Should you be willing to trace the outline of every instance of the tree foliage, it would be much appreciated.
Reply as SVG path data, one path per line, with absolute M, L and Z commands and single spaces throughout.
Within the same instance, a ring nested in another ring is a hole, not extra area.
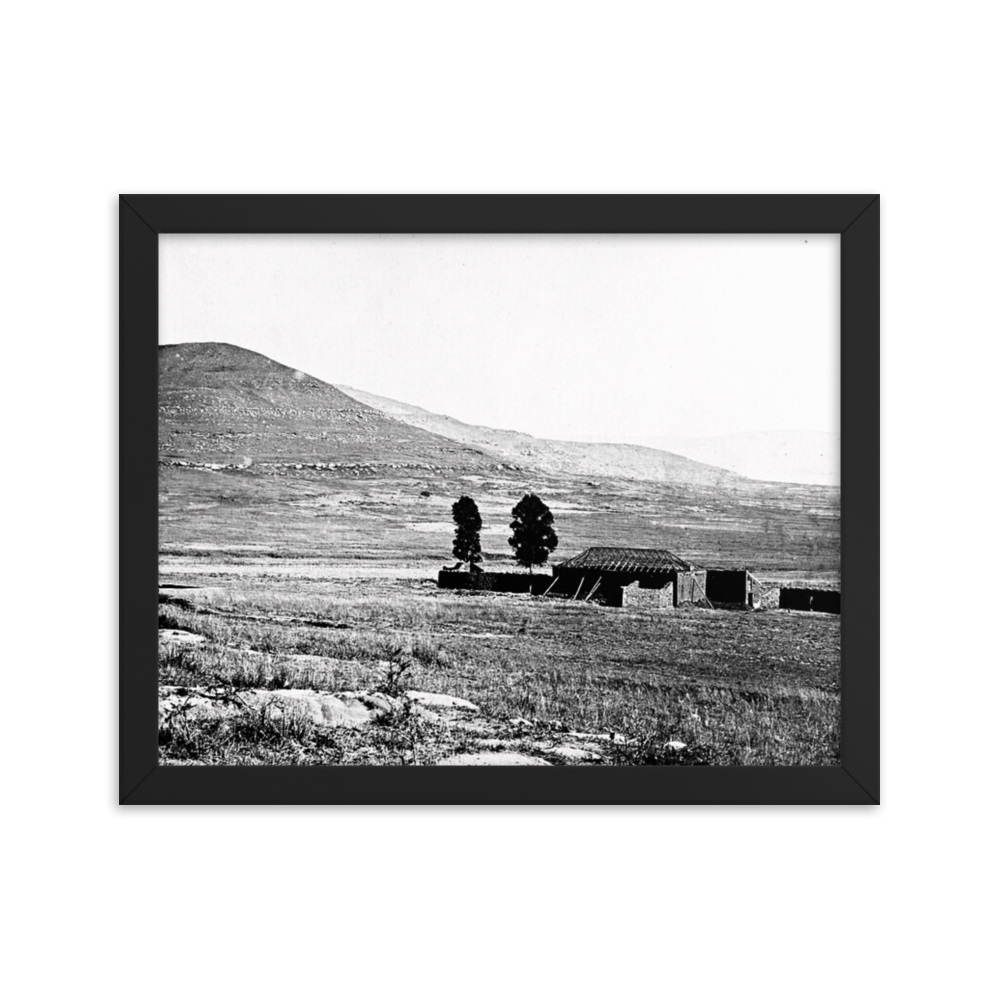
M 549 553 L 555 550 L 559 540 L 553 527 L 553 515 L 545 503 L 534 494 L 526 494 L 515 506 L 512 510 L 513 521 L 509 524 L 513 532 L 509 539 L 509 543 L 514 549 L 517 562 L 530 570 L 535 565 L 543 565 L 547 560 Z
M 467 496 L 462 496 L 452 506 L 452 512 L 456 527 L 453 549 L 453 555 L 462 562 L 467 562 L 471 570 L 475 571 L 482 560 L 480 536 L 482 521 L 477 505 L 473 499 Z

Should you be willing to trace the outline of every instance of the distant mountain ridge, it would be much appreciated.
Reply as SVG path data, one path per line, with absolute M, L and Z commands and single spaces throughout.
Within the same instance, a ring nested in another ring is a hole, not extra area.
M 659 482 L 680 482 L 702 485 L 723 485 L 744 480 L 737 473 L 658 449 L 630 444 L 572 442 L 537 438 L 525 433 L 467 424 L 454 418 L 338 383 L 337 388 L 347 395 L 413 427 L 422 429 L 489 452 L 510 463 L 542 469 L 549 472 L 587 476 L 603 476 Z
M 225 343 L 186 343 L 159 347 L 159 457 L 166 461 L 232 465 L 281 464 L 361 465 L 369 467 L 417 468 L 481 474 L 531 470 L 550 473 L 711 486 L 735 485 L 746 480 L 734 473 L 664 451 L 635 445 L 552 441 L 517 432 L 475 426 L 407 404 L 348 387 L 333 385 L 250 350 Z

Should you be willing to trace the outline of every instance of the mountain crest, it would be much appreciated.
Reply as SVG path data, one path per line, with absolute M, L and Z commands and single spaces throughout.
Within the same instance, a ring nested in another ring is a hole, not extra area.
M 307 373 L 289 367 L 256 352 L 224 343 L 187 343 L 159 347 L 159 446 L 161 459 L 211 464 L 308 463 L 460 469 L 464 471 L 486 469 L 492 459 L 476 449 L 401 423 Z

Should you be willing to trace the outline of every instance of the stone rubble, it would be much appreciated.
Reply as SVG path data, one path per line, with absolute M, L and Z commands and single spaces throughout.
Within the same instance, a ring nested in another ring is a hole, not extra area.
M 304 689 L 244 690 L 220 687 L 161 686 L 159 712 L 161 725 L 180 714 L 187 718 L 227 718 L 247 709 L 266 710 L 272 718 L 293 717 L 305 719 L 320 727 L 360 728 L 396 712 L 406 713 L 420 724 L 439 726 L 462 737 L 454 752 L 435 763 L 448 766 L 551 766 L 555 764 L 599 764 L 606 759 L 608 744 L 634 743 L 620 734 L 574 731 L 561 724 L 520 718 L 504 721 L 483 718 L 479 706 L 465 699 L 441 693 L 409 691 L 395 697 L 379 691 L 343 691 L 327 693 Z M 673 750 L 685 749 L 685 743 L 675 740 L 665 744 Z

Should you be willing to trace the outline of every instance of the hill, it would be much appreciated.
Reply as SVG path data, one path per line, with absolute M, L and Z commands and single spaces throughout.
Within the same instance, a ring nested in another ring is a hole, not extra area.
M 343 385 L 337 385 L 344 394 L 414 428 L 418 428 L 488 452 L 515 466 L 541 469 L 549 473 L 712 486 L 734 485 L 743 479 L 736 473 L 654 448 L 625 444 L 576 442 L 542 439 L 520 432 L 467 424 L 449 416 L 434 413 L 422 408 Z
M 189 343 L 159 347 L 159 447 L 161 460 L 246 465 L 261 463 L 323 463 L 398 468 L 443 468 L 460 471 L 485 471 L 496 467 L 496 458 L 478 449 L 414 427 L 354 399 L 329 384 L 250 350 L 223 343 Z
M 377 559 L 395 571 L 438 564 L 452 552 L 451 504 L 463 493 L 475 496 L 484 520 L 484 549 L 492 562 L 511 558 L 506 544 L 511 507 L 529 490 L 541 495 L 557 517 L 561 558 L 593 545 L 627 545 L 670 549 L 699 564 L 720 567 L 747 567 L 796 579 L 829 578 L 839 572 L 839 489 L 756 482 L 655 449 L 545 441 L 523 434 L 473 427 L 388 400 L 381 405 L 469 439 L 461 442 L 403 421 L 322 381 L 251 351 L 223 344 L 181 344 L 160 348 L 160 559 L 225 567 L 250 559 L 293 560 L 300 566 Z

